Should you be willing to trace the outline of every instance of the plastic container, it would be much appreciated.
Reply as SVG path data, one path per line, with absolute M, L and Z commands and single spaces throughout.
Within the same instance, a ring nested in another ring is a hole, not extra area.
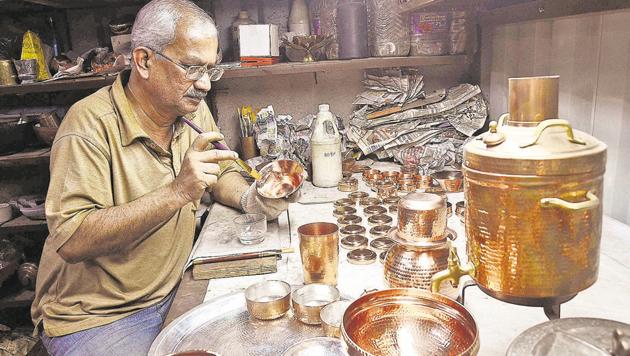
M 313 185 L 320 187 L 336 187 L 342 178 L 341 137 L 336 126 L 334 115 L 330 112 L 328 104 L 320 104 L 311 139 L 311 152 L 313 171 Z
M 399 12 L 399 0 L 368 0 L 368 39 L 370 52 L 372 56 L 408 56 L 410 49 L 409 20 L 409 16 Z
M 307 6 L 306 0 L 293 0 L 288 20 L 289 31 L 294 33 L 296 35 L 310 35 L 310 26 L 308 4 Z
M 412 13 L 410 20 L 410 56 L 431 56 L 448 55 L 450 47 L 450 39 L 449 35 L 450 29 L 450 12 L 422 12 L 420 13 Z

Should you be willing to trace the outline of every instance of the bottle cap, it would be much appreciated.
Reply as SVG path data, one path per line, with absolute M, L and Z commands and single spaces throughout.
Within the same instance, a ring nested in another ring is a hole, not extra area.
M 320 112 L 325 112 L 329 111 L 329 104 L 320 104 L 318 107 Z

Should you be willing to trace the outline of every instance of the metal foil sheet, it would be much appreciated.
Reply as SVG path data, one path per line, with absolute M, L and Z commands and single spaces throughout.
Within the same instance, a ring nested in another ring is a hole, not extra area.
M 175 320 L 160 333 L 153 343 L 148 353 L 149 356 L 161 356 L 171 353 L 202 349 L 224 355 L 236 356 L 281 355 L 288 349 L 299 342 L 310 338 L 324 336 L 323 329 L 319 325 L 312 326 L 302 323 L 295 318 L 291 309 L 284 317 L 274 320 L 264 321 L 251 318 L 246 308 L 246 303 L 244 291 L 220 297 L 206 302 L 192 309 Z

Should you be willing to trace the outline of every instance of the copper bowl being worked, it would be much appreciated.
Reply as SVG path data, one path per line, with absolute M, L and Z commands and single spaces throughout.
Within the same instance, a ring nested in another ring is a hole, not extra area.
M 282 317 L 290 309 L 290 302 L 291 288 L 289 284 L 283 281 L 273 280 L 269 280 L 250 285 L 245 291 L 246 304 L 248 311 L 253 318 L 264 320 L 270 320 Z
M 343 340 L 347 343 L 349 356 L 390 355 L 477 355 L 479 348 L 478 329 L 472 315 L 461 305 L 448 297 L 416 289 L 406 288 L 402 289 L 386 289 L 365 294 L 350 304 L 343 316 L 341 330 Z
M 438 171 L 440 172 L 433 173 L 432 176 L 440 185 L 444 191 L 449 192 L 458 192 L 461 190 L 463 183 L 463 173 L 460 171 Z
M 263 197 L 275 199 L 287 197 L 299 189 L 307 176 L 306 170 L 300 163 L 290 160 L 276 160 L 263 167 L 260 171 L 261 179 L 256 181 L 257 192 Z
M 302 322 L 306 324 L 315 325 L 321 324 L 320 311 L 327 305 L 340 299 L 340 294 L 336 287 L 330 285 L 318 283 L 312 283 L 302 287 L 293 292 L 291 299 L 294 312 L 296 317 Z

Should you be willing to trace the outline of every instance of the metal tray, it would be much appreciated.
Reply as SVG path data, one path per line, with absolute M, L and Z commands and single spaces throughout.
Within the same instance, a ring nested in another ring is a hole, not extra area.
M 149 351 L 148 356 L 163 356 L 170 353 L 201 349 L 225 355 L 235 356 L 242 355 L 281 355 L 290 347 L 303 340 L 315 337 L 324 336 L 324 332 L 320 326 L 309 326 L 298 321 L 294 316 L 291 310 L 282 318 L 268 321 L 262 321 L 251 318 L 246 308 L 244 292 L 238 292 L 210 300 L 192 309 L 175 320 L 160 333 L 153 343 Z

